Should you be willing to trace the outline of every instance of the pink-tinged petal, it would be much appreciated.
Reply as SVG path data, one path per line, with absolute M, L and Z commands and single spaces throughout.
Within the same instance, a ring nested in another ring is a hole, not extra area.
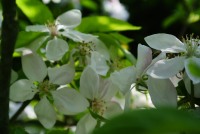
M 150 47 L 155 49 L 160 50 L 163 52 L 176 53 L 182 52 L 186 52 L 185 46 L 184 45 L 179 39 L 174 36 L 169 34 L 159 33 L 160 34 L 155 34 L 145 37 L 145 40 Z
M 148 90 L 152 101 L 155 107 L 171 107 L 176 108 L 177 106 L 177 93 L 175 88 L 172 82 L 168 79 L 156 79 L 149 76 L 148 81 L 147 79 Z
M 45 95 L 38 103 L 34 108 L 35 113 L 36 113 L 38 119 L 42 125 L 46 128 L 48 128 L 48 129 L 53 127 L 56 121 L 56 115 L 55 111 L 53 107 L 47 99 Z

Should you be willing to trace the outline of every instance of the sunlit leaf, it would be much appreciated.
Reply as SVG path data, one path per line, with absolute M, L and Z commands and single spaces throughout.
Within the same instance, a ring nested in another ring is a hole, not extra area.
M 190 114 L 186 112 L 176 110 L 168 109 L 161 109 L 159 110 L 153 109 L 149 110 L 140 110 L 132 111 L 128 112 L 109 121 L 101 128 L 96 130 L 93 134 L 121 134 L 125 132 L 127 134 L 165 134 L 183 132 L 198 133 L 200 132 L 200 126 L 199 128 L 200 119 L 195 116 Z
M 82 19 L 82 23 L 78 26 L 78 29 L 79 31 L 88 33 L 89 32 L 103 32 L 118 31 L 135 30 L 139 30 L 141 27 L 131 25 L 130 23 L 124 21 L 109 17 L 103 16 L 92 16 L 90 17 L 86 17 Z
M 15 48 L 18 48 L 26 46 L 33 42 L 35 39 L 43 35 L 44 35 L 44 33 L 34 32 L 28 32 L 22 31 L 18 33 L 18 35 L 16 43 Z
M 53 20 L 53 16 L 50 10 L 39 0 L 16 0 L 17 5 L 28 18 L 32 23 L 38 23 L 43 24 L 47 22 L 47 21 L 51 21 Z

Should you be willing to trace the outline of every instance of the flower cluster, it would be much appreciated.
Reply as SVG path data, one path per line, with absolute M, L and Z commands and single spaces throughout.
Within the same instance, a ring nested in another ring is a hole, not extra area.
M 111 52 L 106 44 L 97 36 L 76 31 L 75 29 L 81 22 L 81 11 L 74 9 L 61 14 L 54 22 L 49 22 L 45 25 L 39 25 L 27 26 L 26 31 L 43 32 L 48 34 L 37 39 L 40 41 L 33 45 L 29 45 L 25 48 L 21 49 L 21 60 L 24 76 L 16 81 L 17 77 L 14 77 L 10 89 L 10 100 L 18 102 L 23 102 L 29 100 L 33 100 L 39 102 L 34 106 L 34 110 L 40 123 L 46 128 L 51 128 L 55 125 L 57 118 L 57 114 L 70 115 L 75 115 L 82 113 L 82 118 L 78 121 L 76 129 L 76 134 L 89 134 L 97 127 L 101 126 L 108 120 L 114 116 L 121 114 L 124 110 L 129 108 L 131 90 L 134 88 L 138 91 L 144 93 L 149 93 L 153 104 L 156 108 L 163 107 L 163 106 L 177 108 L 178 95 L 177 90 L 177 83 L 174 82 L 173 78 L 177 78 L 177 75 L 181 75 L 178 81 L 183 81 L 186 89 L 191 96 L 196 98 L 200 97 L 200 74 L 197 69 L 200 69 L 200 53 L 199 40 L 192 37 L 194 36 L 187 37 L 182 42 L 173 35 L 165 34 L 156 34 L 145 37 L 146 43 L 150 46 L 139 44 L 136 64 L 124 67 L 113 71 L 111 64 Z M 120 104 L 116 94 L 121 95 L 125 102 L 124 104 Z M 158 50 L 159 54 L 154 56 L 151 48 Z

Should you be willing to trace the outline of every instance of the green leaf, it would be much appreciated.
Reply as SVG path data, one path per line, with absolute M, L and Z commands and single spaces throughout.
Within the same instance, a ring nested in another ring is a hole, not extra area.
M 200 119 L 190 113 L 184 111 L 180 111 L 173 109 L 161 109 L 157 110 L 155 109 L 151 109 L 149 110 L 142 110 L 130 111 L 107 122 L 104 126 L 99 129 L 96 129 L 93 134 L 121 134 L 125 132 L 127 134 L 167 134 L 177 132 L 190 132 L 190 134 L 194 134 L 198 132 L 199 134 L 200 130 L 199 123 L 200 125 Z
M 126 44 L 127 44 L 133 41 L 133 39 L 127 37 L 119 33 L 110 33 L 110 35 L 114 37 L 114 38 L 119 40 L 121 42 L 119 43 Z
M 16 43 L 15 48 L 18 48 L 23 47 L 28 45 L 32 42 L 37 38 L 43 35 L 44 35 L 44 33 L 34 32 L 28 32 L 23 31 L 19 32 Z
M 196 84 L 200 82 L 200 71 L 199 73 L 200 67 L 200 59 L 195 57 L 191 57 L 193 58 L 189 58 L 185 60 L 185 67 L 187 74 L 191 80 L 192 80 L 194 84 Z
M 81 0 L 80 2 L 82 6 L 91 10 L 96 11 L 98 9 L 98 5 L 92 0 Z
M 82 19 L 82 23 L 78 26 L 78 30 L 82 32 L 88 33 L 93 32 L 104 32 L 119 31 L 134 30 L 138 30 L 142 28 L 140 27 L 131 25 L 130 23 L 124 21 L 109 17 L 105 16 L 89 16 L 91 17 L 86 17 Z
M 28 134 L 25 130 L 24 128 L 20 127 L 12 127 L 10 130 L 10 134 Z
M 118 50 L 117 48 L 119 48 L 123 53 L 126 58 L 133 64 L 137 63 L 136 62 L 136 58 L 127 50 L 122 47 L 119 40 L 116 39 L 118 38 L 115 38 L 112 36 L 108 34 L 100 33 L 96 35 L 100 36 L 99 37 L 101 41 L 102 40 L 110 50 L 111 57 L 113 58 L 117 56 Z
M 46 134 L 69 134 L 69 129 L 65 130 L 66 129 L 63 129 L 59 128 L 61 129 L 57 128 L 53 128 L 55 129 L 47 130 Z
M 47 22 L 48 21 L 54 21 L 53 16 L 50 10 L 39 0 L 16 0 L 17 5 L 28 18 L 32 23 L 36 23 L 43 24 Z

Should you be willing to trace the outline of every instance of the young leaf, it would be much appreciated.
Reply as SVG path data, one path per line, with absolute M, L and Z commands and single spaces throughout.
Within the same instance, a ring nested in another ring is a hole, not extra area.
M 16 0 L 17 5 L 28 18 L 32 23 L 36 23 L 43 24 L 47 22 L 47 21 L 51 21 L 53 20 L 53 16 L 50 10 L 39 0 Z
M 78 30 L 82 32 L 88 33 L 91 32 L 104 32 L 119 31 L 134 30 L 138 30 L 142 27 L 134 26 L 132 25 L 127 22 L 113 18 L 104 16 L 92 16 L 90 17 L 86 17 L 82 19 L 82 23 L 78 26 Z

